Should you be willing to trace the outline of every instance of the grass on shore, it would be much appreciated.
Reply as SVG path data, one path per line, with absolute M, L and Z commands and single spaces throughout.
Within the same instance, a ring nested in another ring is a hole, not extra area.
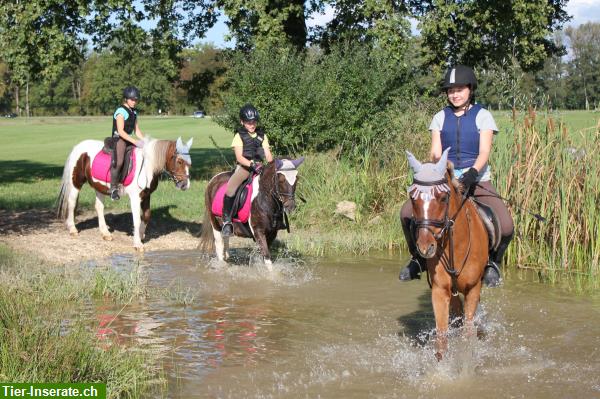
M 81 311 L 92 300 L 100 298 L 117 301 L 134 298 L 140 293 L 140 283 L 123 276 L 100 269 L 87 273 L 78 268 L 61 267 L 48 264 L 30 256 L 15 252 L 0 244 L 0 366 L 0 380 L 16 382 L 100 382 L 107 383 L 108 398 L 126 397 L 140 398 L 151 392 L 159 396 L 162 385 L 154 355 L 147 351 L 115 345 L 107 346 L 102 344 L 94 333 L 94 320 L 86 320 Z

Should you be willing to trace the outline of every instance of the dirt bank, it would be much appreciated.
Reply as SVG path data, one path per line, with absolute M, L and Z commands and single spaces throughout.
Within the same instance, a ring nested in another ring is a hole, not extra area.
M 131 213 L 106 214 L 105 218 L 113 237 L 112 241 L 103 240 L 98 229 L 97 217 L 94 211 L 86 211 L 76 216 L 76 226 L 79 231 L 78 236 L 73 237 L 69 235 L 62 221 L 56 219 L 53 211 L 47 210 L 10 211 L 0 210 L 0 241 L 19 251 L 30 252 L 53 262 L 72 263 L 90 259 L 101 259 L 116 253 L 134 253 L 132 232 L 133 226 Z M 191 250 L 197 248 L 201 229 L 201 223 L 174 223 L 170 221 L 151 220 L 146 232 L 145 252 L 165 250 Z M 245 245 L 252 245 L 251 241 L 246 240 Z

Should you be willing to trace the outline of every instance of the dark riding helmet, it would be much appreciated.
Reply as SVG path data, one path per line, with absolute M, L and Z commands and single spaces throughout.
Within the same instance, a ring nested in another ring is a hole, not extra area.
M 134 86 L 127 86 L 123 91 L 123 97 L 126 99 L 132 99 L 139 100 L 140 96 L 140 93 L 138 89 Z
M 253 105 L 249 103 L 245 105 L 240 109 L 239 116 L 241 120 L 246 122 L 253 121 L 258 121 L 259 119 L 259 115 L 258 111 Z
M 445 92 L 450 88 L 460 86 L 469 86 L 472 92 L 477 88 L 477 79 L 474 72 L 472 68 L 462 65 L 457 65 L 448 69 L 443 82 L 442 88 Z

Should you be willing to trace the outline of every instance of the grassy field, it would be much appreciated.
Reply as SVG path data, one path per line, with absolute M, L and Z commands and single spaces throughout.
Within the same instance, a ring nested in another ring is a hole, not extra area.
M 57 195 L 64 163 L 73 146 L 84 139 L 102 140 L 110 130 L 110 118 L 104 117 L 54 117 L 56 118 L 0 119 L 0 209 L 16 210 L 38 208 L 52 208 Z M 140 127 L 144 133 L 154 138 L 167 139 L 175 139 L 180 136 L 186 141 L 191 137 L 195 138 L 191 153 L 193 166 L 191 171 L 194 181 L 190 191 L 182 192 L 174 190 L 171 182 L 163 182 L 153 196 L 153 207 L 171 206 L 175 216 L 191 220 L 199 220 L 200 203 L 198 201 L 204 186 L 198 183 L 207 180 L 214 172 L 227 167 L 227 162 L 232 162 L 233 158 L 229 147 L 232 135 L 208 119 L 196 119 L 188 117 L 168 118 L 140 118 Z M 79 205 L 84 208 L 93 207 L 94 191 L 87 187 L 82 190 Z M 129 209 L 126 201 L 114 202 L 106 201 L 107 211 Z M 210 138 L 213 137 L 217 145 L 224 148 L 223 154 L 215 148 Z

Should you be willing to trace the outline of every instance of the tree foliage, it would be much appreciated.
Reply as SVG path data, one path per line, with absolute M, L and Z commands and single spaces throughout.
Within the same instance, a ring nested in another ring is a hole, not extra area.
M 419 19 L 419 25 L 428 56 L 427 63 L 439 65 L 461 63 L 476 66 L 500 65 L 503 59 L 515 58 L 524 71 L 538 70 L 542 68 L 545 60 L 552 55 L 561 54 L 563 49 L 552 40 L 552 33 L 561 27 L 569 18 L 565 10 L 566 0 L 517 0 L 507 1 L 485 0 L 437 0 L 417 1 L 409 0 L 412 11 Z
M 390 56 L 398 59 L 402 59 L 407 49 L 410 35 L 410 25 L 408 19 L 408 10 L 401 0 L 338 0 L 326 2 L 334 8 L 334 18 L 323 27 L 317 27 L 313 35 L 313 41 L 327 50 L 330 46 L 341 43 L 352 43 L 357 42 L 366 43 L 385 52 Z
M 229 19 L 228 25 L 231 33 L 231 37 L 235 39 L 237 48 L 246 51 L 256 48 L 261 49 L 280 47 L 291 47 L 296 50 L 303 49 L 307 39 L 306 14 L 311 12 L 317 4 L 313 1 L 307 3 L 303 0 L 217 0 L 216 5 L 221 8 Z
M 600 108 L 600 74 L 599 70 L 600 62 L 600 23 L 586 23 L 576 28 L 570 27 L 566 29 L 566 35 L 570 42 L 572 60 L 570 64 L 570 72 L 571 80 L 569 90 L 580 95 L 572 97 L 571 101 L 577 98 L 579 101 L 571 105 L 580 108 L 590 109 L 592 106 L 596 109 Z

